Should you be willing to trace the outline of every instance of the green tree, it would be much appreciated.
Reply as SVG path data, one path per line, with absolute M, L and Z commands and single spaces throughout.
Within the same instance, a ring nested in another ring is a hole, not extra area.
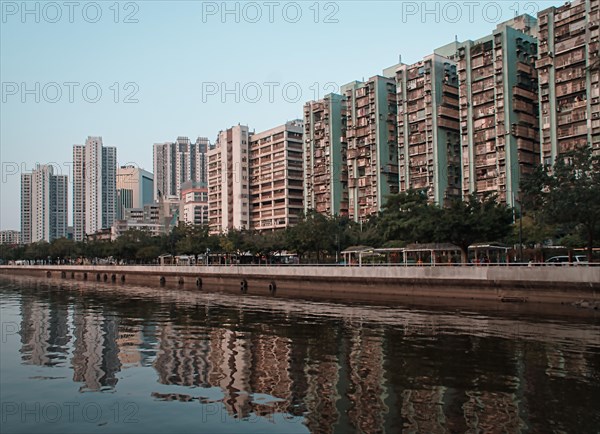
M 194 225 L 189 224 L 177 226 L 181 235 L 176 242 L 175 247 L 176 253 L 180 254 L 195 255 L 205 252 L 212 244 L 209 233 L 209 227 L 205 225 Z
M 143 262 L 151 262 L 154 260 L 156 260 L 161 253 L 160 247 L 154 244 L 150 245 L 142 246 L 136 250 L 136 258 Z
M 77 255 L 77 251 L 75 242 L 66 238 L 61 238 L 53 240 L 50 244 L 49 249 L 49 255 L 53 258 L 70 258 Z
M 288 229 L 286 236 L 288 248 L 296 252 L 300 258 L 307 253 L 315 253 L 317 262 L 321 261 L 323 253 L 336 251 L 337 245 L 335 237 L 336 233 L 336 224 L 334 220 L 314 211 L 309 211 L 307 214 L 301 217 L 297 225 Z
M 435 233 L 437 241 L 444 242 L 450 242 L 460 248 L 463 263 L 468 262 L 468 247 L 477 242 L 497 241 L 507 236 L 511 232 L 512 216 L 512 211 L 505 206 L 497 203 L 494 196 L 479 199 L 474 196 L 470 196 L 463 201 L 459 200 L 453 201 L 439 213 Z
M 26 246 L 24 254 L 25 259 L 34 260 L 47 260 L 50 255 L 50 244 L 45 241 L 41 241 L 33 243 Z
M 410 191 L 388 196 L 386 204 L 379 217 L 378 223 L 383 242 L 387 243 L 391 241 L 399 241 L 404 244 L 414 242 L 424 243 L 433 241 L 435 235 L 436 221 L 439 217 L 440 210 L 436 207 L 428 203 L 427 197 L 423 191 L 415 190 L 408 190 Z
M 594 155 L 589 147 L 585 147 L 566 152 L 557 158 L 553 167 L 547 166 L 541 166 L 527 179 L 523 183 L 522 190 L 529 206 L 546 219 L 561 225 L 564 231 L 572 235 L 581 232 L 586 241 L 588 258 L 591 262 L 595 238 L 599 230 L 600 222 L 600 155 Z

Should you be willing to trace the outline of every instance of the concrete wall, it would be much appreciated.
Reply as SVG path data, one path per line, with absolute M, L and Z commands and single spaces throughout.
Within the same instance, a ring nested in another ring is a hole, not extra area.
M 82 280 L 124 285 L 131 284 L 261 295 L 293 296 L 347 300 L 376 300 L 393 301 L 407 298 L 433 302 L 438 298 L 447 299 L 560 303 L 573 303 L 581 299 L 600 301 L 600 267 L 568 266 L 546 267 L 509 267 L 505 266 L 459 267 L 357 267 L 307 266 L 207 266 L 190 267 L 160 266 L 0 266 L 0 274 L 26 275 L 52 279 Z

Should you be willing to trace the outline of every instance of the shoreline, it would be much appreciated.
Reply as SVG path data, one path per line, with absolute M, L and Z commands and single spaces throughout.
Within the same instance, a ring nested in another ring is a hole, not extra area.
M 600 301 L 600 267 L 508 267 L 504 266 L 422 267 L 389 266 L 375 267 L 297 266 L 103 266 L 45 265 L 41 266 L 0 266 L 0 275 L 29 276 L 54 280 L 94 282 L 125 286 L 130 285 L 140 285 L 173 289 L 191 289 L 210 292 L 224 292 L 233 294 L 334 300 L 355 302 L 366 301 L 386 302 L 411 301 L 430 305 L 451 303 L 471 305 L 475 302 L 484 302 L 504 306 L 535 303 L 552 304 L 574 304 L 584 299 L 597 306 Z

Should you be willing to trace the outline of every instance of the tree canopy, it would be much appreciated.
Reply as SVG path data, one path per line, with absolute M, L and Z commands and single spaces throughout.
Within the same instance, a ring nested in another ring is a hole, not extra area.
M 537 219 L 540 224 L 550 221 L 560 226 L 558 230 L 569 239 L 581 234 L 587 246 L 588 258 L 591 262 L 594 242 L 597 238 L 600 227 L 600 155 L 594 155 L 589 147 L 582 147 L 562 154 L 556 160 L 554 166 L 544 165 L 538 166 L 532 175 L 525 179 L 522 185 L 523 203 L 525 209 L 530 211 Z

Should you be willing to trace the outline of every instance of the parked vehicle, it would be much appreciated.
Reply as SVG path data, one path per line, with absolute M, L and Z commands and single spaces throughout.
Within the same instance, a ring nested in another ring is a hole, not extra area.
M 568 265 L 571 263 L 575 265 L 588 265 L 587 257 L 582 255 L 576 255 L 572 257 L 571 262 L 569 260 L 569 256 L 557 256 L 549 258 L 546 262 L 547 264 L 560 265 Z

